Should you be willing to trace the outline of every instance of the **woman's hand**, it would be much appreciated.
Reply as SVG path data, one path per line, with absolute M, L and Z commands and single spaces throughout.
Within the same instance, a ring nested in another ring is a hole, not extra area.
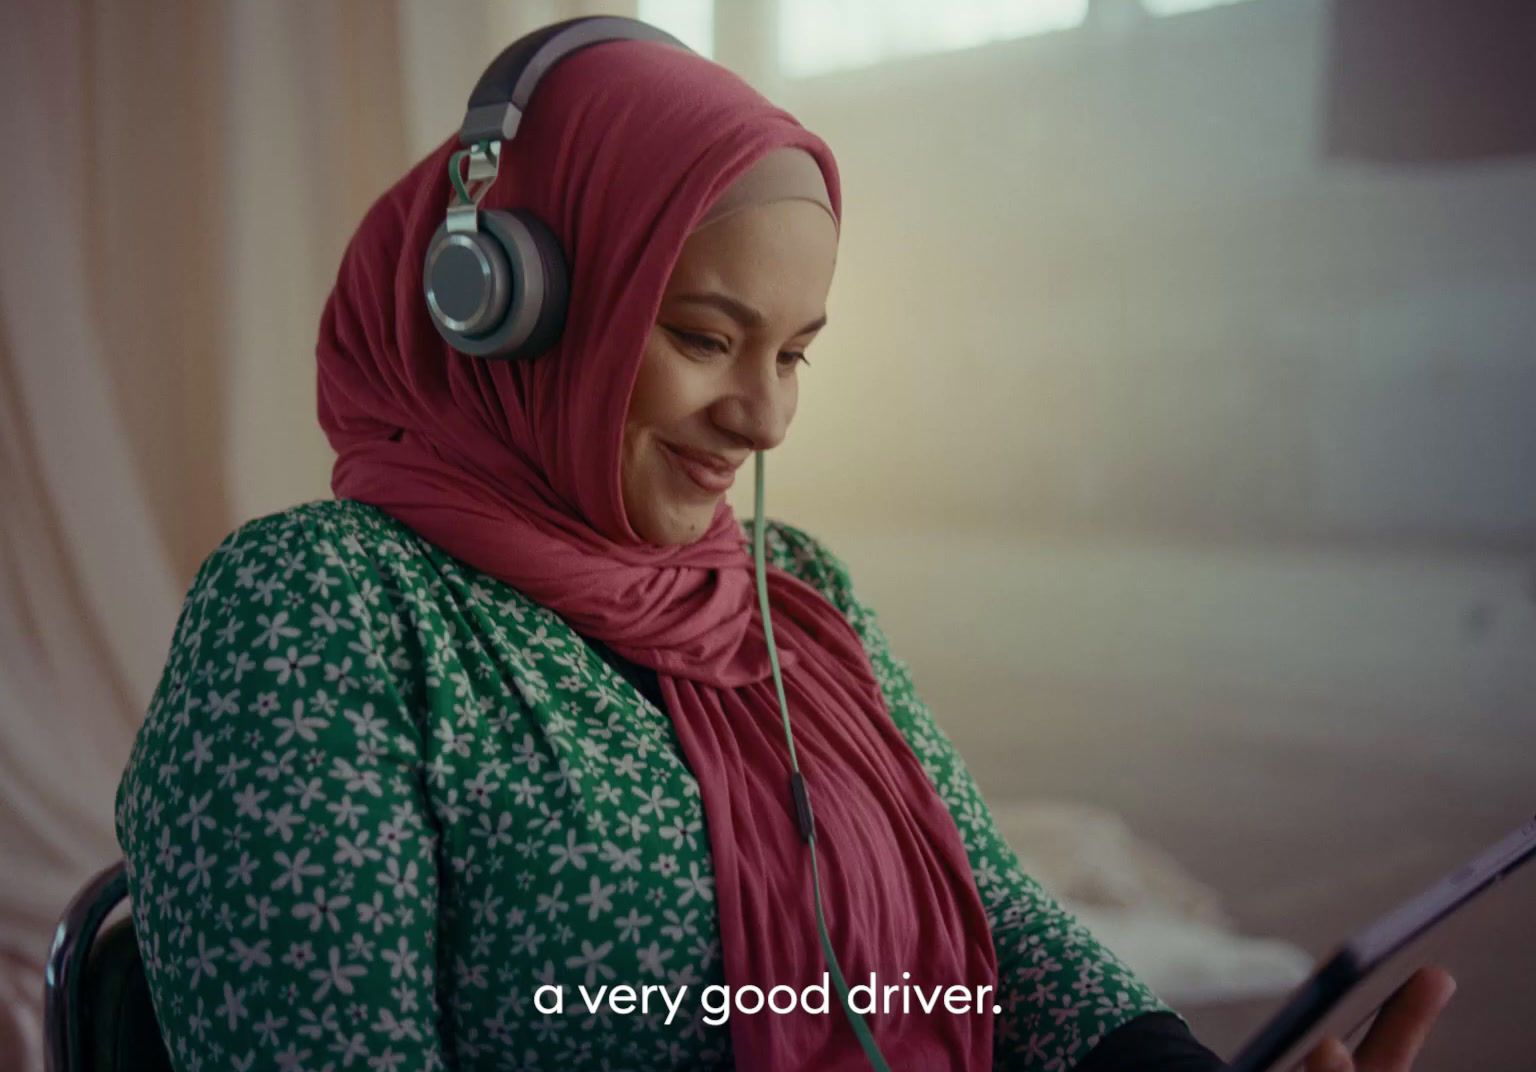
M 1409 1072 L 1435 1020 L 1448 1003 L 1456 987 L 1455 980 L 1443 968 L 1421 967 L 1382 1007 L 1369 1031 L 1352 1056 L 1339 1038 L 1325 1038 L 1308 1056 L 1303 1066 L 1303 1072 Z

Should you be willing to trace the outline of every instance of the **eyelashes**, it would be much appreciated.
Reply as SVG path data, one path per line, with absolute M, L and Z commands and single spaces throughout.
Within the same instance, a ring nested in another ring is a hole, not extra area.
M 729 349 L 721 341 L 712 337 L 693 333 L 669 329 L 688 348 L 697 352 L 710 353 L 725 353 Z
M 676 329 L 668 328 L 669 332 L 682 342 L 685 347 L 697 353 L 712 356 L 729 353 L 729 346 L 714 337 Z M 778 356 L 782 365 L 787 360 L 790 368 L 800 363 L 810 367 L 804 351 L 785 351 Z

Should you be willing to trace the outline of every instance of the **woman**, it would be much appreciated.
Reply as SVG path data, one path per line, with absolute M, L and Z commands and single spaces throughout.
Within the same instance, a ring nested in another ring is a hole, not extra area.
M 449 140 L 374 203 L 349 247 L 323 319 L 318 351 L 320 420 L 336 452 L 332 499 L 244 524 L 208 557 L 192 585 L 164 674 L 119 790 L 117 816 L 147 973 L 170 1051 L 181 1069 L 868 1068 L 865 1055 L 834 995 L 826 1012 L 713 1011 L 700 999 L 708 987 L 814 987 L 826 972 L 806 847 L 785 788 L 789 767 L 744 534 L 722 493 L 735 466 L 783 441 L 794 414 L 803 353 L 824 321 L 842 211 L 836 166 L 828 147 L 719 66 L 662 44 L 625 40 L 568 56 L 542 81 L 483 206 L 532 208 L 571 253 L 570 313 L 554 350 L 530 363 L 474 360 L 445 345 L 421 300 L 423 255 L 445 212 Z M 894 1069 L 1216 1068 L 1180 1019 L 1025 874 L 837 558 L 802 530 L 776 523 L 765 530 L 774 629 L 800 764 L 812 789 L 827 934 L 849 983 L 963 984 L 988 997 L 965 1011 L 876 1011 L 864 1019 Z M 598 986 L 644 992 L 646 1007 L 597 998 Z

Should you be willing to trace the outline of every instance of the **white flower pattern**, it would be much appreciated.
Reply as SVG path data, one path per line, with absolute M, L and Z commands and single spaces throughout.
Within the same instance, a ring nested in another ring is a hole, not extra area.
M 202 563 L 178 619 L 169 658 L 117 792 L 115 824 L 128 866 L 133 918 L 160 1024 L 175 1068 L 291 1069 L 295 1072 L 586 1069 L 662 1070 L 731 1067 L 729 1025 L 706 1025 L 696 1002 L 686 1002 L 677 1017 L 592 1015 L 573 997 L 563 1017 L 537 1013 L 532 996 L 542 983 L 658 982 L 697 989 L 724 980 L 703 804 L 669 719 L 558 616 L 497 579 L 473 570 L 370 505 L 328 499 L 255 520 L 235 531 Z M 989 920 L 1000 967 L 994 1067 L 1013 1071 L 1069 1069 L 1112 1029 L 1142 1013 L 1172 1011 L 1018 866 L 953 745 L 938 727 L 838 559 L 801 530 L 774 521 L 765 535 L 769 560 L 822 591 L 863 639 L 893 718 L 956 819 Z

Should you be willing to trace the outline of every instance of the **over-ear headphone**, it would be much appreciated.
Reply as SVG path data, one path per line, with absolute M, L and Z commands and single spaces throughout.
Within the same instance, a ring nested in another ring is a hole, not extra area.
M 464 354 L 490 359 L 530 360 L 551 349 L 564 327 L 569 291 L 568 260 L 550 227 L 529 209 L 481 210 L 478 203 L 496 179 L 503 142 L 513 140 L 537 84 L 559 60 L 585 47 L 611 40 L 653 40 L 691 51 L 677 38 L 643 22 L 617 16 L 592 16 L 563 21 L 522 37 L 503 50 L 484 72 L 471 93 L 459 137 L 463 149 L 451 155 L 448 171 L 456 199 L 427 247 L 423 273 L 424 294 L 434 327 L 448 344 Z M 466 156 L 470 190 L 459 169 Z

